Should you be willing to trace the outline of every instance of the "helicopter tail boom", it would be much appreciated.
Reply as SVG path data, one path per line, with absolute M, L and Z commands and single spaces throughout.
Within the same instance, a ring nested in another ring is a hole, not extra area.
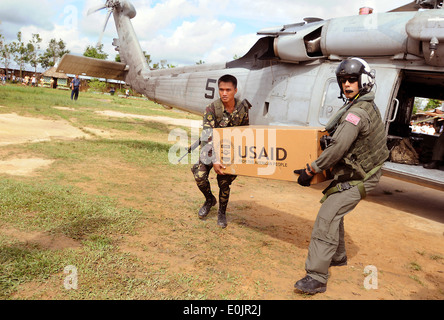
M 142 50 L 130 19 L 135 18 L 136 11 L 131 3 L 125 0 L 118 0 L 113 13 L 116 28 L 118 35 L 118 39 L 114 39 L 113 44 L 120 55 L 121 62 L 126 64 L 128 71 L 125 76 L 125 82 L 130 83 L 134 89 L 140 92 L 144 91 L 143 81 L 139 80 L 146 78 L 150 70 L 145 56 Z

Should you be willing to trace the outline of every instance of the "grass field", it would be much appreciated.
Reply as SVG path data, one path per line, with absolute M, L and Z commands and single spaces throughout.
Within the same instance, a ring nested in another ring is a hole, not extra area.
M 0 235 L 0 298 L 7 299 L 11 298 L 114 299 L 166 299 L 201 296 L 190 292 L 171 294 L 171 287 L 176 288 L 181 281 L 186 281 L 183 275 L 168 275 L 164 265 L 146 265 L 133 256 L 119 250 L 119 239 L 127 235 L 134 234 L 144 220 L 159 222 L 163 217 L 155 217 L 153 209 L 144 210 L 138 202 L 133 208 L 134 194 L 131 184 L 137 177 L 137 172 L 146 171 L 139 176 L 151 173 L 149 185 L 155 187 L 166 176 L 154 174 L 169 170 L 171 177 L 184 174 L 185 167 L 170 165 L 167 155 L 170 145 L 166 139 L 171 128 L 160 123 L 106 118 L 95 114 L 99 110 L 116 110 L 120 112 L 196 119 L 200 118 L 185 113 L 171 112 L 156 104 L 140 99 L 126 99 L 97 94 L 81 93 L 78 101 L 71 101 L 67 91 L 15 86 L 0 87 L 0 112 L 57 120 L 64 119 L 78 128 L 90 127 L 122 133 L 123 139 L 85 139 L 16 145 L 2 148 L 0 154 L 2 159 L 31 155 L 56 160 L 52 168 L 32 177 L 2 176 L 0 182 L 0 224 L 3 228 L 14 231 L 11 236 Z M 23 241 L 20 236 L 24 234 L 52 237 L 57 243 L 72 238 L 74 245 L 56 249 L 40 244 L 36 241 Z M 64 268 L 69 265 L 75 265 L 80 275 L 78 290 L 63 290 Z M 152 203 L 162 200 L 151 197 L 149 188 L 145 187 L 143 203 Z M 41 290 L 26 290 L 28 286 L 46 287 Z M 167 288 L 163 292 L 159 287 Z M 112 179 L 119 175 L 119 180 Z
M 168 160 L 167 154 L 172 142 L 168 142 L 168 134 L 174 127 L 157 122 L 103 117 L 94 111 L 108 110 L 145 115 L 155 115 L 200 120 L 200 117 L 178 111 L 171 111 L 143 99 L 127 99 L 98 94 L 81 93 L 78 102 L 71 101 L 67 91 L 15 86 L 0 87 L 0 113 L 16 113 L 23 116 L 66 121 L 78 129 L 92 128 L 113 133 L 113 139 L 96 136 L 91 139 L 59 140 L 11 145 L 0 148 L 0 160 L 15 158 L 34 157 L 55 160 L 50 168 L 42 169 L 31 176 L 0 175 L 0 250 L 0 299 L 233 299 L 258 298 L 269 289 L 266 279 L 254 280 L 252 287 L 245 284 L 245 277 L 236 272 L 237 261 L 254 259 L 257 252 L 270 245 L 259 239 L 257 230 L 241 227 L 240 234 L 224 234 L 216 225 L 214 218 L 203 222 L 195 217 L 202 200 L 189 171 L 190 165 L 173 165 Z M 79 285 L 76 290 L 67 290 L 63 282 L 71 275 L 64 272 L 66 266 L 76 266 Z M 234 211 L 248 209 L 248 204 L 234 206 Z

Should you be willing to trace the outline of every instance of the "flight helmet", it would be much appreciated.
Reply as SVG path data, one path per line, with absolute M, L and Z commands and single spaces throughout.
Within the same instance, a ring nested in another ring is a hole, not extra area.
M 358 80 L 359 89 L 361 94 L 364 94 L 370 92 L 375 83 L 375 79 L 374 70 L 371 70 L 370 67 L 366 61 L 360 58 L 352 57 L 354 58 L 348 58 L 340 63 L 336 70 L 336 75 L 338 84 L 340 88 L 341 96 L 343 96 L 342 83 L 342 79 L 348 77 L 356 77 Z

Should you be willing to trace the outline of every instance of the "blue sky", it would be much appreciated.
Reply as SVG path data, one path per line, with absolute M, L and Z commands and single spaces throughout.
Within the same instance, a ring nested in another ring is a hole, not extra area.
M 234 55 L 242 56 L 260 38 L 256 34 L 260 29 L 298 22 L 305 17 L 317 17 L 325 19 L 358 14 L 360 7 L 368 6 L 374 8 L 374 12 L 384 12 L 411 2 L 403 0 L 320 0 L 316 1 L 288 0 L 227 0 L 223 1 L 205 0 L 166 0 L 160 1 L 132 0 L 138 14 L 132 21 L 143 50 L 151 55 L 153 62 L 164 60 L 176 66 L 189 65 L 201 60 L 208 62 L 222 62 L 232 60 Z M 24 40 L 28 41 L 33 33 L 39 33 L 43 40 L 44 49 L 51 38 L 63 39 L 73 54 L 82 54 L 87 45 L 96 45 L 105 19 L 106 10 L 87 16 L 86 14 L 89 8 L 104 4 L 106 0 L 0 0 L 0 33 L 9 41 L 15 41 L 18 30 L 22 32 Z M 113 38 L 118 36 L 111 16 L 102 41 L 111 61 L 116 53 L 111 44 Z

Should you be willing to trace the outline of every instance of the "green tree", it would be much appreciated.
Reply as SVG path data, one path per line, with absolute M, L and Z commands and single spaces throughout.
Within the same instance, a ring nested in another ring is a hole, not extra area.
M 108 54 L 103 51 L 103 44 L 98 45 L 100 46 L 96 46 L 88 45 L 83 54 L 86 57 L 94 58 L 99 59 L 105 60 L 108 58 Z
M 32 39 L 28 42 L 27 46 L 28 52 L 28 60 L 31 66 L 34 67 L 34 72 L 37 73 L 37 66 L 39 63 L 40 54 L 39 56 L 40 46 L 40 44 L 42 41 L 39 34 L 32 34 Z
M 103 92 L 107 91 L 107 83 L 105 82 L 100 81 L 99 79 L 93 78 L 89 80 L 88 83 L 89 88 L 93 90 L 94 91 Z
M 152 61 L 150 55 L 145 52 L 147 51 L 143 51 L 143 53 L 146 59 L 146 60 L 149 67 Z M 118 62 L 122 62 L 121 59 L 120 54 L 117 54 L 115 58 L 115 61 Z
M 4 36 L 1 33 L 0 36 L 0 59 L 1 59 L 6 70 L 6 73 L 8 73 L 9 66 L 11 57 L 12 49 L 11 44 L 6 43 Z
M 150 55 L 145 52 L 147 51 L 143 51 L 143 53 L 146 59 L 146 60 L 149 67 L 152 62 L 151 57 Z
M 22 78 L 22 73 L 25 66 L 25 64 L 29 62 L 29 53 L 27 45 L 23 42 L 22 37 L 22 33 L 19 31 L 17 34 L 17 41 L 12 42 L 11 45 L 14 61 L 19 65 L 20 71 L 20 78 Z
M 424 109 L 424 111 L 432 110 L 440 107 L 442 103 L 442 101 L 441 100 L 433 99 L 429 99 L 429 101 Z
M 40 56 L 38 60 L 42 68 L 46 69 L 55 65 L 61 57 L 66 54 L 70 52 L 70 51 L 66 49 L 66 45 L 62 39 L 58 41 L 54 38 L 49 41 L 48 46 L 42 56 Z
M 154 63 L 153 65 L 153 69 L 163 69 L 169 68 L 173 68 L 177 67 L 171 64 L 168 64 L 166 59 L 163 59 L 162 61 L 161 59 L 159 63 Z

